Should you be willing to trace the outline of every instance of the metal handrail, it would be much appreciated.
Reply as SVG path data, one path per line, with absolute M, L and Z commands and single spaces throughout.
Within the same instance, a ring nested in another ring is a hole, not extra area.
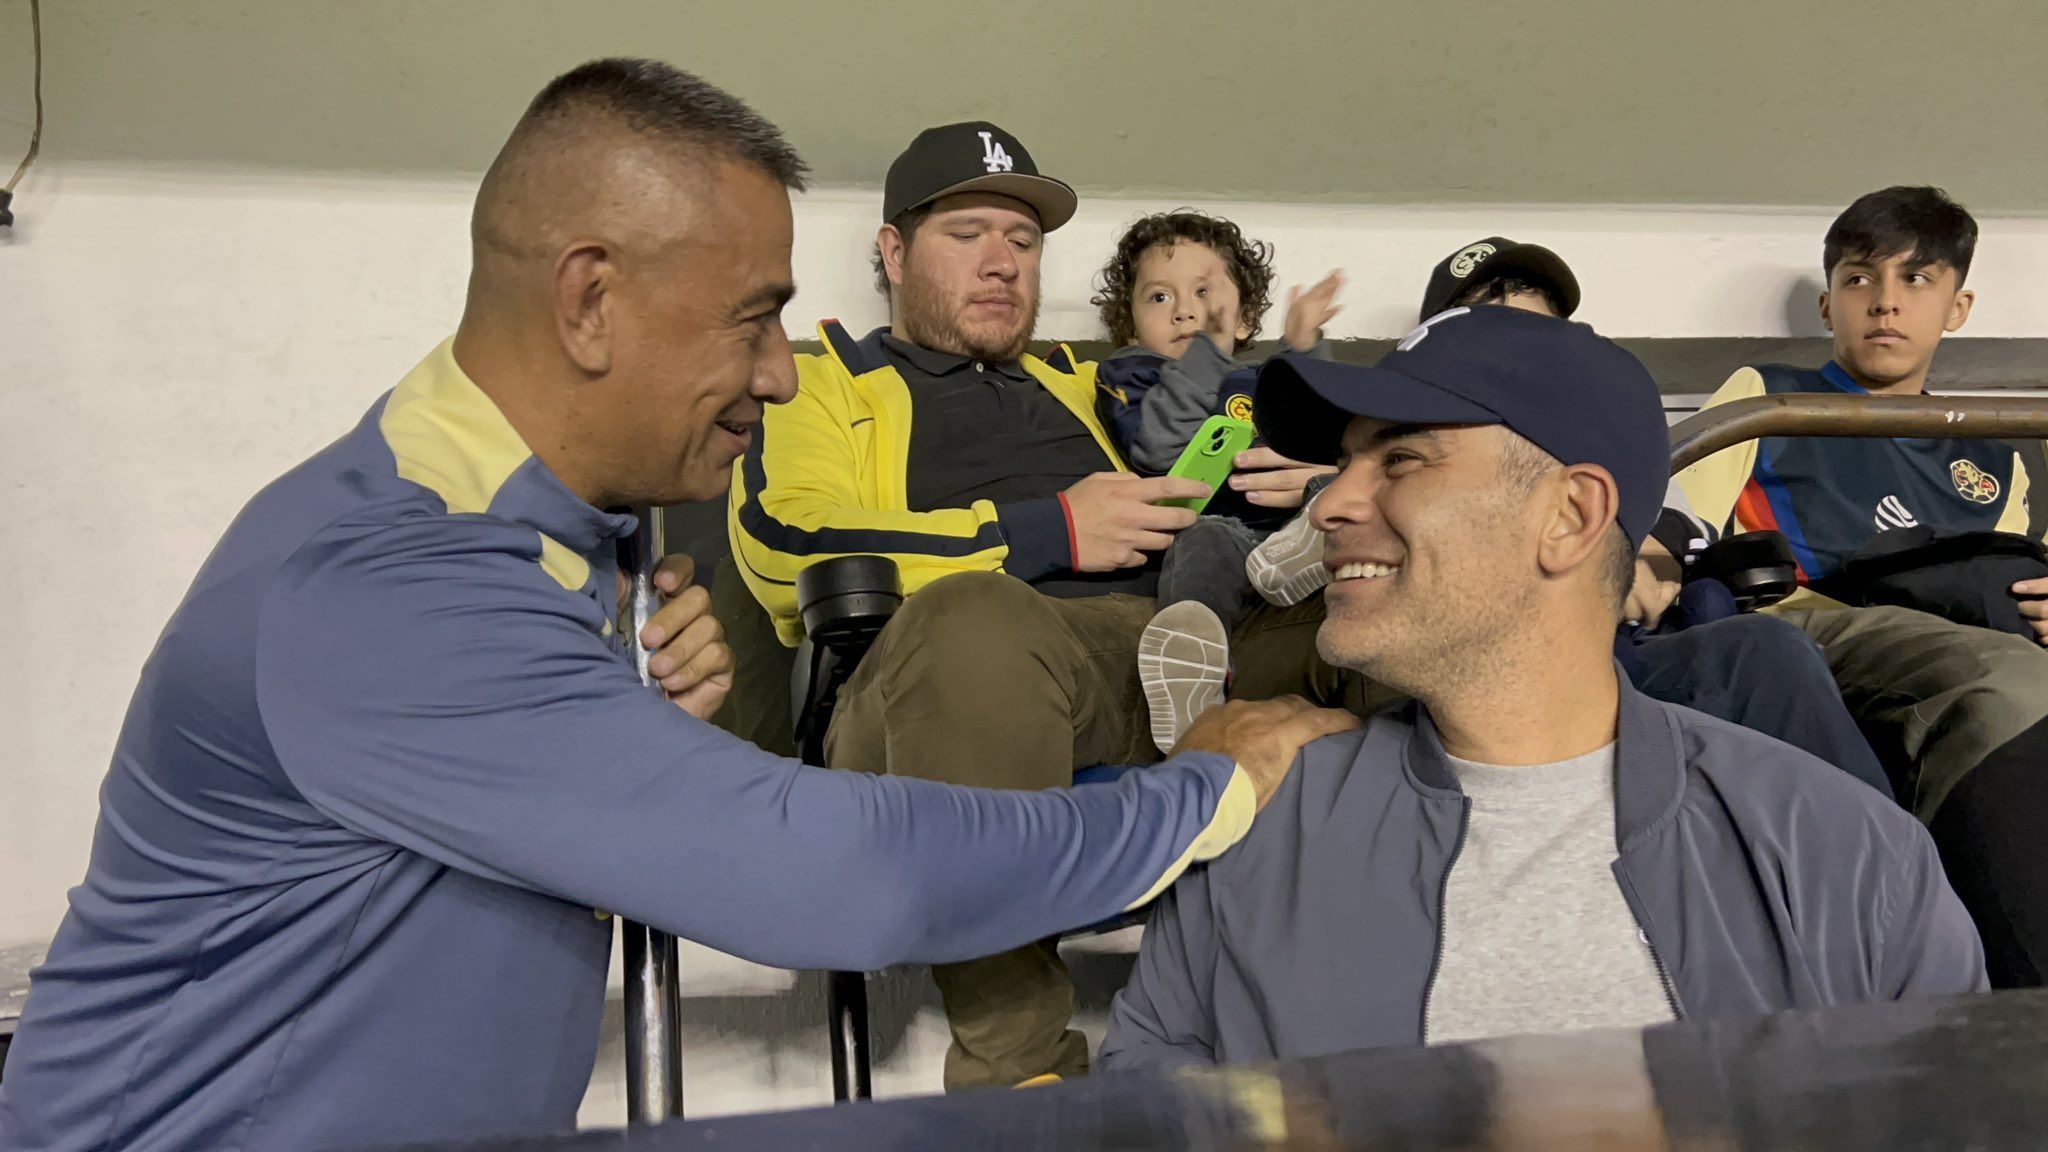
M 629 1123 L 646 1126 L 683 1115 L 683 1094 L 680 1031 L 681 1002 L 677 937 L 629 920 L 621 925 L 623 943 L 626 1086 Z M 666 553 L 663 519 L 660 509 L 641 508 L 636 533 L 620 542 L 620 566 L 631 582 L 626 641 L 643 684 L 660 691 L 648 668 L 649 653 L 639 640 L 643 630 L 661 603 L 654 581 L 655 569 Z
M 1671 469 L 1673 473 L 1729 447 L 1762 437 L 1973 438 L 1993 439 L 2048 438 L 2048 396 L 1974 397 L 1793 394 L 1752 397 L 1702 410 L 1670 428 Z

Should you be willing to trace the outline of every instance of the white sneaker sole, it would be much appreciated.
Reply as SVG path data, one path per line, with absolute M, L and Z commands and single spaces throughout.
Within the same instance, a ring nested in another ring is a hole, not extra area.
M 1331 574 L 1324 564 L 1325 535 L 1312 525 L 1305 510 L 1255 548 L 1246 559 L 1246 576 L 1263 598 L 1276 605 L 1291 606 L 1307 599 L 1330 582 Z
M 1197 601 L 1181 601 L 1158 612 L 1142 634 L 1138 652 L 1138 669 L 1149 711 L 1152 740 L 1162 753 L 1169 753 L 1195 718 L 1222 699 L 1228 670 L 1229 637 L 1216 613 Z

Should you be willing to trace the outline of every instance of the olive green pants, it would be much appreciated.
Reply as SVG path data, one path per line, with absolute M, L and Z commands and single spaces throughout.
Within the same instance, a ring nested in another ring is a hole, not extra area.
M 1957 623 L 1913 609 L 1886 606 L 1853 608 L 1811 593 L 1802 593 L 1766 611 L 1798 626 L 1819 644 L 1847 706 L 1892 776 L 1900 800 L 1927 822 L 1958 783 L 1985 757 L 2048 716 L 2048 650 L 2017 635 Z

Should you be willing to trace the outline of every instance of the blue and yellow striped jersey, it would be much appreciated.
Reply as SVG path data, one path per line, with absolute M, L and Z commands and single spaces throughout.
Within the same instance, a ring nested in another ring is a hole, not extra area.
M 1766 438 L 1724 450 L 1682 471 L 1676 479 L 1695 512 L 1708 523 L 1735 531 L 1777 530 L 1790 541 L 1803 584 L 1829 576 L 1876 534 L 1894 528 L 1924 525 L 1960 531 L 1989 530 L 2028 533 L 2031 476 L 2019 451 L 2009 443 L 1982 439 Z M 1814 370 L 1772 366 L 1740 369 L 1711 399 L 1707 407 L 1756 396 L 1801 393 L 1868 395 L 1836 363 Z

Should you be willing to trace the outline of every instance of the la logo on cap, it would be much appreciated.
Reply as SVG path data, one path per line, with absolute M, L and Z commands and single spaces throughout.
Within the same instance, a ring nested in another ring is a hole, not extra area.
M 992 132 L 984 130 L 978 133 L 984 145 L 984 152 L 981 159 L 989 173 L 997 173 L 1013 171 L 1014 162 L 1002 145 L 994 140 Z
M 1482 263 L 1496 253 L 1497 249 L 1490 243 L 1477 243 L 1463 250 L 1453 257 L 1450 267 L 1450 272 L 1455 278 L 1462 279 L 1466 278 Z

